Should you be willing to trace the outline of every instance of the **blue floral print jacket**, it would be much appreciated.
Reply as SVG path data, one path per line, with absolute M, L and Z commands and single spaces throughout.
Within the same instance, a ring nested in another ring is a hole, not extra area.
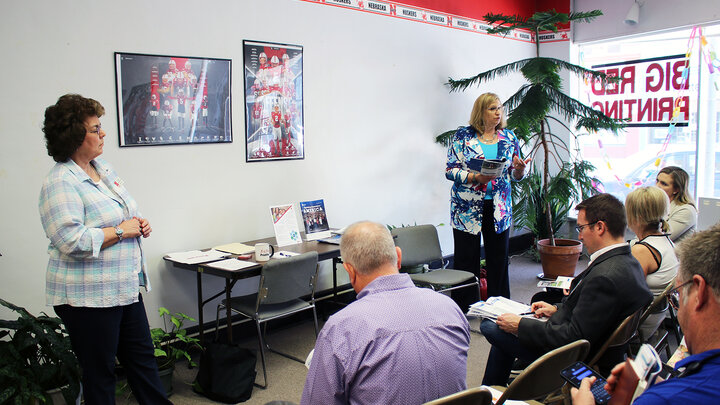
M 465 182 L 469 173 L 467 163 L 471 158 L 485 158 L 476 131 L 472 126 L 460 128 L 456 133 L 448 150 L 446 173 L 446 178 L 454 182 L 451 191 L 451 224 L 454 229 L 477 235 L 481 233 L 483 202 L 487 188 L 487 184 L 469 184 Z M 511 174 L 512 167 L 511 163 L 514 156 L 520 157 L 520 149 L 517 136 L 510 130 L 503 129 L 498 131 L 498 159 L 506 158 L 508 162 L 502 175 L 492 181 L 495 228 L 496 233 L 500 233 L 508 229 L 512 222 L 511 181 L 516 181 Z

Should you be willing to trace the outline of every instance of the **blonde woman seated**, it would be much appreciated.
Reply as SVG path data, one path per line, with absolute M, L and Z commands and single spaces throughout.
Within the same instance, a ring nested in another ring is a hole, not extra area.
M 652 186 L 639 188 L 633 191 L 627 196 L 625 204 L 628 226 L 636 235 L 638 239 L 631 248 L 633 255 L 641 265 L 645 274 L 648 287 L 654 296 L 661 294 L 666 287 L 674 281 L 679 265 L 674 245 L 668 233 L 668 223 L 663 219 L 667 216 L 670 203 L 668 197 L 664 191 L 657 187 Z M 639 328 L 643 337 L 647 337 L 654 333 L 664 318 L 667 310 L 667 305 L 655 313 L 651 314 Z
M 690 181 L 688 173 L 680 167 L 674 166 L 667 166 L 660 170 L 656 179 L 656 186 L 662 189 L 668 196 L 670 200 L 669 213 L 667 219 L 669 226 L 668 232 L 673 242 L 677 243 L 696 232 L 697 210 L 691 197 L 688 190 Z

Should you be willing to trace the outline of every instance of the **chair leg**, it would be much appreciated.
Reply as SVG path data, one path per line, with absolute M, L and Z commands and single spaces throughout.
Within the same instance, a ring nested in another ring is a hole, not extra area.
M 216 310 L 216 314 L 215 333 L 215 339 L 217 342 L 218 338 L 219 322 L 219 318 L 220 308 L 222 305 L 223 304 L 218 304 Z
M 260 324 L 256 318 L 256 327 L 258 335 L 258 340 L 259 342 L 261 359 L 264 382 L 264 386 L 255 382 L 255 385 L 263 389 L 267 389 L 268 383 L 266 370 L 265 347 L 265 343 L 263 338 L 263 334 L 260 327 Z
M 317 340 L 317 338 L 319 331 L 318 320 L 315 306 L 313 306 L 312 311 L 313 311 L 314 323 L 315 336 Z

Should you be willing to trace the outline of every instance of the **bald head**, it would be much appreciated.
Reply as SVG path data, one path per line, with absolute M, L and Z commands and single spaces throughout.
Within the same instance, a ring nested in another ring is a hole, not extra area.
M 343 261 L 350 264 L 362 275 L 369 275 L 381 269 L 386 269 L 391 266 L 397 269 L 398 255 L 393 239 L 389 231 L 384 225 L 367 221 L 355 223 L 346 228 L 341 239 L 340 248 Z

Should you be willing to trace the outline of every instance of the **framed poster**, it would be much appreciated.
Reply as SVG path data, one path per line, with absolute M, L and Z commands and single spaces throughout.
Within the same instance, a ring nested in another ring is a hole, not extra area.
M 232 142 L 231 113 L 231 59 L 220 59 L 137 54 L 115 52 L 116 82 L 120 146 L 135 146 Z
M 288 159 L 304 159 L 303 84 L 302 80 L 303 52 L 302 46 L 251 41 L 243 41 L 246 148 L 246 162 Z

